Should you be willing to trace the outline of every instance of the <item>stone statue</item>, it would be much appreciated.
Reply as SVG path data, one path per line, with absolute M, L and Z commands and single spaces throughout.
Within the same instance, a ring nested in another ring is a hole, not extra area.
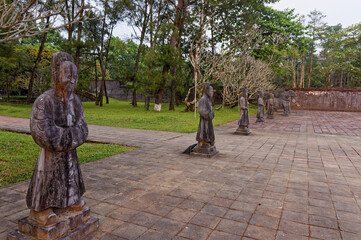
M 242 91 L 242 95 L 240 99 L 240 115 L 238 123 L 239 126 L 235 133 L 236 134 L 238 134 L 249 135 L 251 132 L 249 128 L 249 122 L 248 103 L 248 92 L 246 88 L 243 88 Z
M 267 106 L 267 118 L 270 119 L 274 119 L 274 94 L 272 93 L 270 93 L 270 98 L 268 99 Z
M 214 117 L 214 113 L 212 105 L 213 89 L 211 85 L 207 81 L 203 85 L 203 95 L 198 104 L 198 111 L 200 116 L 200 120 L 196 138 L 198 144 L 193 148 L 192 153 L 199 155 L 205 155 L 209 157 L 214 156 L 217 152 L 215 145 L 214 147 L 215 142 L 215 138 L 213 126 L 212 121 Z
M 90 216 L 89 209 L 84 207 L 85 203 L 81 198 L 85 191 L 82 175 L 79 164 L 76 149 L 86 141 L 88 135 L 88 131 L 83 108 L 80 98 L 73 93 L 78 79 L 77 69 L 70 54 L 62 52 L 52 54 L 51 64 L 52 88 L 38 97 L 34 103 L 31 114 L 30 127 L 31 134 L 36 143 L 42 148 L 27 192 L 26 201 L 27 205 L 30 210 L 30 216 L 19 220 L 18 229 L 8 235 L 21 240 L 21 234 L 34 238 L 47 239 L 53 239 L 69 234 L 67 239 L 76 239 L 95 230 L 98 226 L 99 220 Z
M 79 165 L 76 148 L 86 141 L 88 134 L 88 130 L 81 101 L 78 96 L 73 93 L 77 80 L 77 70 L 75 64 L 69 61 L 62 61 L 67 59 L 68 54 L 64 53 L 56 53 L 52 59 L 52 69 L 53 87 L 38 97 L 33 106 L 30 125 L 31 134 L 36 143 L 42 147 L 34 173 L 30 183 L 26 199 L 28 207 L 33 211 L 37 212 L 48 210 L 49 214 L 49 221 L 56 215 L 50 210 L 53 208 L 65 208 L 72 205 L 81 204 L 81 196 L 85 193 L 85 189 Z M 37 213 L 29 215 L 33 220 L 38 221 L 36 218 Z
M 274 92 L 275 99 L 274 97 L 274 110 L 281 109 L 279 108 L 283 109 L 283 115 L 287 117 L 291 110 L 291 102 L 292 100 L 296 102 L 297 100 L 297 95 L 293 90 L 289 90 L 287 91 L 283 89 L 281 89 Z
M 259 94 L 258 101 L 257 118 L 256 123 L 263 123 L 264 121 L 264 102 L 263 97 L 264 99 L 264 94 L 262 90 L 259 90 L 258 93 Z

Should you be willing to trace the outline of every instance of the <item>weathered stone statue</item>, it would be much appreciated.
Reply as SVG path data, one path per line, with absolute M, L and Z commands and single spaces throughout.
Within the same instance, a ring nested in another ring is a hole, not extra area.
M 214 113 L 212 105 L 213 88 L 207 81 L 203 85 L 203 95 L 198 104 L 198 111 L 200 115 L 200 120 L 198 129 L 196 139 L 198 143 L 193 149 L 191 153 L 192 154 L 200 155 L 204 155 L 210 157 L 214 155 L 218 152 L 214 146 L 215 142 L 215 138 L 212 120 L 214 117 Z
M 19 233 L 39 239 L 41 237 L 31 235 L 41 231 L 43 239 L 52 239 L 68 233 L 76 231 L 76 227 L 82 226 L 82 230 L 94 231 L 98 224 L 98 219 L 93 218 L 89 219 L 89 209 L 84 207 L 85 201 L 81 199 L 85 189 L 77 155 L 76 148 L 86 141 L 88 134 L 88 128 L 86 123 L 82 104 L 78 96 L 73 93 L 78 78 L 76 65 L 71 62 L 71 54 L 59 52 L 52 55 L 51 65 L 52 77 L 52 88 L 38 97 L 33 106 L 30 122 L 31 135 L 37 144 L 42 147 L 29 187 L 26 198 L 26 203 L 30 210 L 30 216 L 19 221 Z M 76 225 L 73 221 L 73 226 L 68 226 L 71 218 L 76 218 Z M 86 231 L 78 234 L 86 234 Z
M 274 119 L 274 94 L 272 93 L 270 93 L 270 98 L 268 99 L 267 106 L 267 118 L 270 119 Z
M 243 88 L 242 91 L 242 95 L 240 99 L 240 115 L 238 123 L 239 126 L 235 133 L 236 134 L 249 135 L 251 132 L 249 128 L 249 122 L 248 103 L 248 92 L 246 88 Z
M 258 101 L 257 118 L 256 123 L 263 123 L 264 121 L 264 102 L 263 97 L 264 99 L 264 94 L 262 90 L 259 90 L 258 93 L 259 94 Z
M 282 108 L 283 110 L 283 115 L 286 116 L 291 112 L 291 103 L 292 99 L 295 101 L 297 101 L 297 94 L 292 90 L 285 91 L 284 89 L 281 89 L 274 92 L 275 99 L 274 97 L 274 109 L 276 110 Z

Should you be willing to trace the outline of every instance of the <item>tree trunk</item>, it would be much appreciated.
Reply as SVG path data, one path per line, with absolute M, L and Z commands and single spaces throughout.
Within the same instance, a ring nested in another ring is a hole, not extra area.
M 36 71 L 37 67 L 40 62 L 42 53 L 47 37 L 47 32 L 45 32 L 42 39 L 41 45 L 40 45 L 36 60 L 33 68 L 31 76 L 29 81 L 27 99 L 27 104 L 31 104 L 30 103 L 32 99 L 33 91 L 33 87 Z M 45 28 L 48 28 L 50 18 L 48 17 L 46 21 L 47 21 Z
M 340 83 L 340 87 L 343 87 L 343 71 L 341 71 Z
M 108 56 L 110 48 L 111 38 L 112 40 L 112 35 L 114 27 L 114 25 L 112 25 L 111 30 L 109 36 L 108 43 L 106 48 L 105 59 L 104 68 L 106 72 L 108 60 Z M 106 100 L 106 104 L 109 104 L 109 99 L 107 91 L 106 85 L 104 82 L 104 89 Z
M 310 67 L 309 75 L 308 88 L 310 88 L 311 80 L 312 73 L 313 67 L 313 58 L 314 44 L 312 44 L 311 51 Z
M 140 42 L 138 48 L 135 65 L 134 68 L 134 72 L 132 78 L 133 95 L 132 98 L 132 104 L 135 108 L 137 105 L 137 101 L 135 83 L 136 85 L 136 75 L 138 70 L 140 57 L 143 43 L 145 35 L 147 29 L 148 17 L 147 10 L 148 12 L 148 1 L 145 1 L 145 6 L 143 18 L 142 29 L 141 33 Z
M 182 31 L 184 24 L 186 15 L 186 11 L 187 5 L 184 5 L 184 4 L 183 0 L 179 0 L 178 2 L 179 12 L 179 17 L 178 15 L 179 21 L 177 18 L 175 21 L 175 26 L 177 27 L 178 31 L 178 35 L 176 44 L 175 48 L 180 49 L 181 45 L 181 41 Z M 176 93 L 175 92 L 176 86 L 176 82 L 175 78 L 176 76 L 177 70 L 174 66 L 172 72 L 173 79 L 171 83 L 171 93 L 169 109 L 170 111 L 174 111 L 175 109 L 174 105 L 175 103 L 175 97 Z
M 75 64 L 79 72 L 79 68 L 80 54 L 81 48 L 79 44 L 80 44 L 81 40 L 82 28 L 82 22 L 79 22 L 78 25 L 78 29 L 77 42 L 75 58 Z M 82 19 L 83 15 L 83 11 L 81 11 L 81 16 L 80 16 Z
M 109 99 L 106 86 L 105 79 L 104 81 L 104 92 L 106 100 L 106 104 L 109 104 Z M 106 72 L 106 70 L 103 71 Z
M 296 69 L 297 65 L 292 68 L 293 83 L 293 88 L 296 88 L 297 84 L 296 80 L 297 82 L 296 75 Z
M 10 100 L 10 84 L 9 75 L 7 78 L 7 86 L 6 84 L 7 88 L 6 86 L 7 98 L 8 103 Z
M 175 91 L 176 83 L 174 78 L 173 77 L 171 84 L 171 91 L 170 100 L 169 109 L 170 111 L 174 111 L 175 109 L 175 105 L 174 107 L 175 101 Z M 176 71 L 178 71 L 174 68 L 173 67 L 172 74 L 174 76 L 176 75 Z
M 301 73 L 299 86 L 300 88 L 304 88 L 304 84 L 305 72 L 305 54 L 303 54 L 302 58 Z
M 95 85 L 96 101 L 96 105 L 99 105 L 98 90 L 98 79 L 97 64 L 95 59 Z
M 179 105 L 179 96 L 180 95 L 176 94 L 175 99 L 175 103 L 178 108 Z
M 99 106 L 102 107 L 103 105 L 103 97 L 105 85 L 105 77 L 106 79 L 105 66 L 103 61 L 103 57 L 104 39 L 105 26 L 106 20 L 107 4 L 107 0 L 105 1 L 104 14 L 102 29 L 101 34 L 101 45 L 99 57 L 100 59 L 100 63 L 102 75 L 102 79 L 100 88 L 99 99 Z
M 184 19 L 183 21 L 182 15 L 183 11 L 185 14 L 185 8 L 188 6 L 184 6 L 184 0 L 178 0 L 178 3 L 176 9 L 176 13 L 174 22 L 174 26 L 178 29 L 178 33 L 177 34 L 176 30 L 172 32 L 170 43 L 171 47 L 176 48 L 177 48 L 178 41 L 179 43 L 180 41 L 180 36 L 181 32 L 182 24 L 184 24 Z M 164 88 L 166 83 L 166 79 L 164 76 L 169 72 L 170 68 L 170 67 L 167 63 L 163 68 L 163 82 L 160 88 L 157 93 L 156 98 L 156 103 L 154 107 L 155 112 L 156 111 L 160 111 L 161 107 L 162 100 L 164 92 Z M 173 101 L 173 105 L 174 107 L 174 103 Z M 172 99 L 169 100 L 172 101 Z M 171 102 L 170 105 L 172 104 Z
M 163 98 L 165 88 L 166 80 L 167 82 L 166 76 L 166 72 L 167 74 L 170 68 L 170 66 L 169 65 L 165 65 L 163 68 L 163 72 L 162 83 L 160 87 L 157 92 L 155 100 L 155 104 L 154 109 L 156 111 L 161 111 L 161 106 Z
M 148 110 L 149 110 L 150 102 L 150 96 L 145 96 L 145 109 Z

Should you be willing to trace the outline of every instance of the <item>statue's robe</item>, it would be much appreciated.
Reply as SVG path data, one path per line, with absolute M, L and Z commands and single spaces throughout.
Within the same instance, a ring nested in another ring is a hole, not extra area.
M 258 100 L 257 118 L 258 119 L 261 121 L 264 121 L 264 102 L 263 98 L 259 97 Z
M 249 124 L 249 120 L 248 105 L 248 101 L 242 96 L 240 99 L 240 115 L 239 119 L 238 124 L 240 127 L 244 127 L 248 128 Z
M 214 117 L 214 113 L 211 100 L 206 96 L 204 94 L 200 100 L 198 104 L 198 111 L 200 115 L 200 120 L 196 138 L 197 141 L 211 144 L 213 147 L 215 140 L 214 130 L 213 127 L 212 120 Z

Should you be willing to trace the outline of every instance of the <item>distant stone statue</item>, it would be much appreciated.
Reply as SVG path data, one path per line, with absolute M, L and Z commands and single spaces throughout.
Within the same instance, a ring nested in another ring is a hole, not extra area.
M 257 118 L 256 123 L 263 123 L 264 121 L 264 94 L 262 90 L 259 90 L 258 93 L 259 94 L 258 101 Z
M 200 117 L 199 125 L 196 137 L 198 143 L 193 149 L 191 153 L 199 155 L 204 155 L 210 157 L 216 154 L 217 152 L 215 145 L 215 136 L 212 121 L 214 117 L 214 113 L 212 105 L 213 89 L 211 85 L 207 81 L 203 85 L 203 95 L 198 104 L 198 110 Z
M 267 118 L 270 119 L 274 119 L 274 94 L 272 93 L 270 93 L 270 96 L 267 103 Z
M 238 134 L 249 135 L 251 132 L 249 128 L 249 121 L 248 102 L 248 92 L 246 88 L 243 88 L 242 91 L 242 95 L 240 99 L 240 115 L 238 123 L 239 126 L 235 133 L 236 134 Z
M 289 90 L 287 91 L 284 89 L 280 89 L 274 92 L 275 99 L 274 97 L 274 110 L 281 109 L 283 109 L 283 114 L 284 116 L 288 116 L 291 111 L 291 101 L 297 102 L 297 95 L 293 90 Z
M 81 199 L 85 189 L 77 155 L 76 148 L 86 142 L 88 131 L 83 108 L 80 98 L 73 93 L 78 79 L 77 69 L 70 54 L 62 52 L 53 53 L 51 61 L 52 89 L 45 92 L 37 98 L 33 105 L 30 122 L 30 128 L 31 134 L 36 143 L 42 148 L 27 192 L 26 202 L 30 212 L 29 217 L 19 220 L 18 229 L 8 235 L 16 239 L 22 239 L 21 234 L 34 238 L 47 239 L 54 239 L 69 234 L 66 239 L 77 239 L 95 230 L 98 226 L 99 220 L 89 216 L 89 209 L 84 207 L 85 201 Z

